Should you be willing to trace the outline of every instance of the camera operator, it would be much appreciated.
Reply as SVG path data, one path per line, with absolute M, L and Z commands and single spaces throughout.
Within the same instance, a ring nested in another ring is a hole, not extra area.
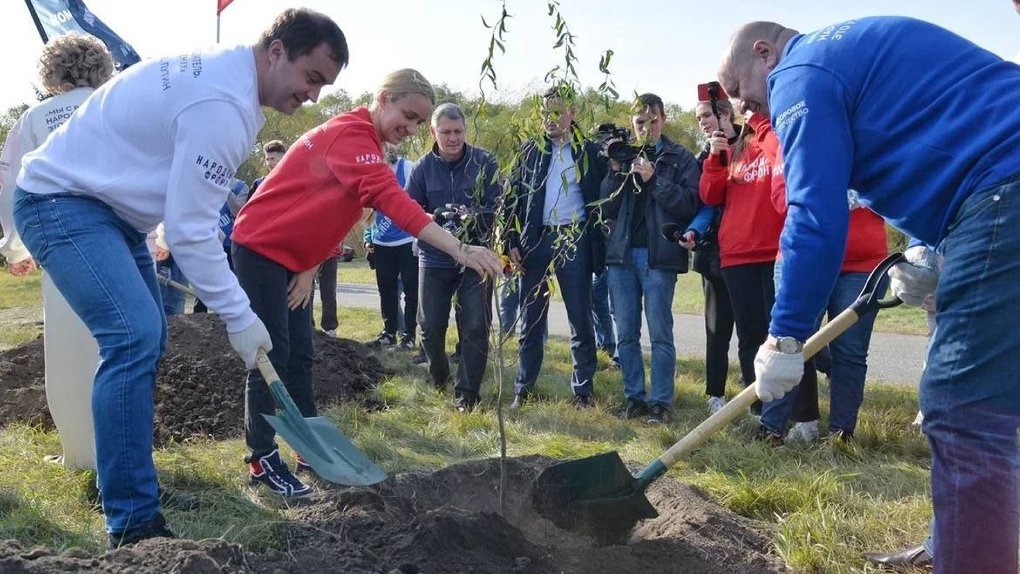
M 643 145 L 631 162 L 631 170 L 625 172 L 625 156 L 614 152 L 622 149 L 618 141 L 607 141 L 606 152 L 610 157 L 609 173 L 602 182 L 601 195 L 606 201 L 602 206 L 608 229 L 606 259 L 609 287 L 615 313 L 618 340 L 617 345 L 623 376 L 626 405 L 621 414 L 622 418 L 636 418 L 647 414 L 648 423 L 664 423 L 670 416 L 674 395 L 675 354 L 672 305 L 677 274 L 688 271 L 688 253 L 684 248 L 659 234 L 659 227 L 667 222 L 686 226 L 699 210 L 698 186 L 700 171 L 696 160 L 691 152 L 661 135 L 665 119 L 664 103 L 657 95 L 648 93 L 638 96 L 632 118 L 634 130 Z M 643 305 L 652 345 L 651 394 L 646 403 L 645 379 L 640 341 L 641 310 Z
M 426 242 L 419 241 L 420 252 L 418 321 L 422 329 L 422 341 L 434 386 L 445 389 L 450 376 L 450 365 L 445 352 L 446 332 L 453 298 L 456 294 L 459 319 L 457 325 L 462 349 L 455 388 L 455 408 L 462 412 L 470 412 L 479 401 L 479 389 L 485 370 L 488 352 L 488 332 L 491 321 L 492 284 L 470 268 L 462 268 L 450 257 Z M 412 171 L 407 188 L 410 196 L 436 217 L 436 222 L 468 244 L 482 245 L 490 234 L 494 209 L 499 193 L 498 164 L 490 153 L 465 143 L 466 119 L 460 107 L 452 103 L 444 103 L 433 112 L 430 130 L 435 142 L 431 151 L 420 158 Z
M 515 399 L 510 408 L 520 408 L 528 399 L 543 363 L 545 334 L 548 320 L 549 280 L 554 273 L 559 284 L 571 329 L 571 349 L 573 372 L 570 382 L 576 407 L 583 410 L 592 407 L 593 379 L 596 368 L 596 350 L 592 308 L 592 273 L 603 268 L 604 244 L 601 236 L 593 237 L 590 230 L 598 219 L 597 204 L 605 169 L 597 144 L 585 140 L 575 122 L 574 92 L 568 85 L 551 87 L 542 97 L 544 137 L 524 143 L 510 186 L 514 220 L 507 227 L 511 229 L 509 241 L 509 256 L 514 265 L 524 269 L 519 284 L 523 326 L 520 337 L 520 362 L 515 385 Z

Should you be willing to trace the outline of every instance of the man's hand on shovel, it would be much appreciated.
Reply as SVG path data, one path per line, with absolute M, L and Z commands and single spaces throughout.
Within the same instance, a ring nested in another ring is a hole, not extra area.
M 249 327 L 237 332 L 228 332 L 228 338 L 233 348 L 240 356 L 244 362 L 247 370 L 253 370 L 257 368 L 257 352 L 261 349 L 268 353 L 273 347 L 269 333 L 261 320 L 257 316 L 254 321 Z

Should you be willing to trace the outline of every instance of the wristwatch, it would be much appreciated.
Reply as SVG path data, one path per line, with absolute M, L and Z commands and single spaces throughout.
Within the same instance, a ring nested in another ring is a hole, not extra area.
M 791 354 L 803 352 L 804 347 L 804 343 L 792 337 L 783 336 L 781 337 L 773 337 L 775 341 L 775 345 L 779 352 L 786 354 Z

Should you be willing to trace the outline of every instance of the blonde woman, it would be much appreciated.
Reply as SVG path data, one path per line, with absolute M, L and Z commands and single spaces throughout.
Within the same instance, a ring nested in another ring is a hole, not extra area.
M 386 76 L 370 107 L 359 107 L 331 119 L 300 137 L 237 215 L 233 233 L 233 258 L 238 280 L 247 293 L 253 309 L 267 328 L 273 344 L 269 358 L 305 418 L 316 414 L 312 376 L 313 352 L 311 310 L 311 285 L 318 268 L 362 216 L 364 207 L 376 208 L 404 230 L 452 256 L 461 265 L 470 267 L 483 276 L 495 277 L 503 271 L 498 256 L 484 247 L 466 246 L 442 228 L 402 188 L 386 160 L 383 143 L 398 144 L 429 120 L 436 99 L 431 84 L 414 69 L 402 69 Z M 272 426 L 260 415 L 274 413 L 274 400 L 257 370 L 250 370 L 247 377 L 245 425 L 250 480 L 285 498 L 302 498 L 311 494 L 311 488 L 294 475 L 281 459 Z M 296 460 L 298 470 L 308 470 L 300 459 Z
M 39 78 L 43 89 L 50 97 L 28 109 L 19 119 L 8 135 L 0 162 L 0 223 L 6 236 L 0 241 L 0 252 L 7 260 L 9 272 L 16 276 L 25 276 L 36 267 L 34 259 L 25 247 L 13 226 L 12 211 L 15 182 L 24 154 L 37 148 L 76 111 L 80 104 L 113 74 L 114 66 L 111 54 L 100 40 L 92 36 L 71 33 L 52 38 L 45 46 L 39 62 Z M 56 457 L 69 469 L 95 469 L 95 447 L 92 412 L 90 408 L 93 377 L 98 360 L 98 348 L 87 328 L 53 284 L 48 273 L 42 279 L 44 318 L 45 383 L 48 406 L 62 442 L 62 456 Z

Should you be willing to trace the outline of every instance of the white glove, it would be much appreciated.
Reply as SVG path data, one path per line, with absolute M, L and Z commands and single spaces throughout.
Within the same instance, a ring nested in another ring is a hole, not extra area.
M 248 327 L 240 331 L 228 334 L 229 341 L 234 349 L 240 356 L 244 362 L 247 370 L 253 370 L 257 368 L 256 358 L 257 352 L 260 348 L 268 353 L 273 347 L 269 333 L 261 320 L 256 317 L 254 322 Z
M 803 352 L 789 353 L 783 353 L 773 348 L 767 342 L 758 349 L 754 362 L 756 381 L 756 393 L 761 402 L 766 403 L 781 398 L 799 383 L 804 373 L 804 357 Z
M 889 270 L 887 274 L 891 277 L 890 287 L 893 294 L 909 306 L 920 307 L 923 303 L 926 297 L 934 293 L 938 282 L 940 272 L 937 253 L 923 246 L 914 246 L 905 251 L 905 261 L 898 263 Z

